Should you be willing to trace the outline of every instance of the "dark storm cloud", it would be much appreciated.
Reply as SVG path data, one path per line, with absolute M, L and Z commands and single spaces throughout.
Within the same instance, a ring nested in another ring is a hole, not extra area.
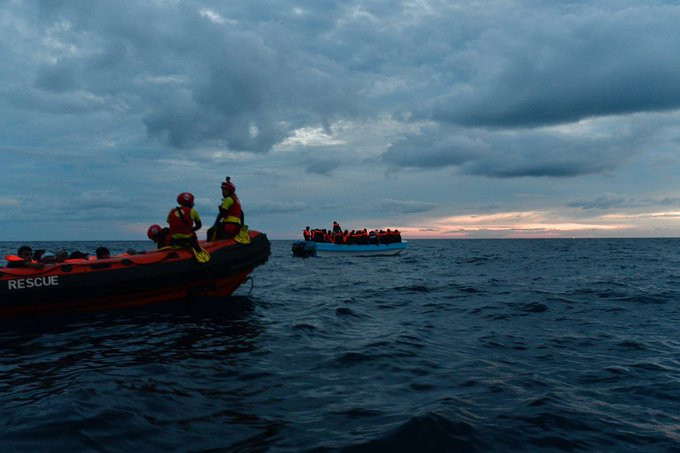
M 479 34 L 468 44 L 469 54 L 461 57 L 463 66 L 474 71 L 470 78 L 432 101 L 431 118 L 460 124 L 508 127 L 531 126 L 569 122 L 593 116 L 674 109 L 680 107 L 680 59 L 668 57 L 680 51 L 680 35 L 677 31 L 677 24 L 680 20 L 680 8 L 673 4 L 660 4 L 609 8 L 602 2 L 585 5 L 542 7 L 534 9 L 518 8 L 512 1 L 504 16 L 491 29 L 480 23 Z
M 621 194 L 606 193 L 599 195 L 593 199 L 587 200 L 579 200 L 566 204 L 570 207 L 579 207 L 585 209 L 605 209 L 625 207 L 629 207 L 632 205 L 639 205 L 639 202 L 637 202 L 628 196 Z
M 435 208 L 437 204 L 432 202 L 407 200 L 382 199 L 368 205 L 368 209 L 381 212 L 397 212 L 406 214 L 426 212 Z
M 306 172 L 323 175 L 329 175 L 332 171 L 340 166 L 340 162 L 328 160 L 315 160 L 306 164 Z
M 665 207 L 673 207 L 680 206 L 680 198 L 676 197 L 651 198 L 639 199 L 623 194 L 608 193 L 604 193 L 589 199 L 582 199 L 567 203 L 567 207 L 572 207 L 581 208 L 585 210 L 596 209 L 606 210 L 616 208 L 625 208 L 648 207 L 658 206 Z
M 280 9 L 290 15 L 277 14 L 276 20 L 286 21 L 286 26 L 272 22 L 258 10 L 218 4 L 211 10 L 200 2 L 139 3 L 130 1 L 113 4 L 106 2 L 67 3 L 62 9 L 41 3 L 40 13 L 46 30 L 56 23 L 66 23 L 62 31 L 53 32 L 53 39 L 63 46 L 73 46 L 78 52 L 67 52 L 40 66 L 34 78 L 33 90 L 65 95 L 82 90 L 104 100 L 114 98 L 126 108 L 135 112 L 143 112 L 143 122 L 149 134 L 177 148 L 190 148 L 204 143 L 220 144 L 236 151 L 264 152 L 288 136 L 291 131 L 305 124 L 327 123 L 339 115 L 356 115 L 363 109 L 361 100 L 346 95 L 359 91 L 362 82 L 328 53 L 312 48 L 318 45 L 318 34 L 331 25 L 317 17 L 311 22 L 295 23 L 291 4 Z M 25 100 L 31 93 L 23 93 Z
M 297 201 L 288 201 L 290 202 L 262 200 L 248 204 L 247 210 L 248 214 L 276 214 L 300 212 L 308 209 L 308 205 L 305 203 Z
M 461 128 L 426 128 L 419 134 L 409 134 L 389 147 L 382 157 L 384 162 L 392 166 L 419 168 L 437 168 L 456 165 L 462 173 L 501 178 L 524 177 L 567 177 L 604 172 L 616 167 L 636 151 L 636 140 L 627 134 L 621 134 L 611 138 L 591 138 L 534 130 L 518 134 L 513 132 L 472 130 Z
M 134 2 L 76 1 L 28 3 L 16 8 L 27 17 L 38 17 L 36 36 L 43 36 L 43 52 L 51 52 L 49 58 L 37 58 L 31 85 L 7 94 L 13 105 L 44 111 L 78 112 L 106 108 L 113 114 L 137 116 L 150 136 L 181 150 L 204 145 L 224 146 L 236 151 L 266 152 L 301 126 L 327 125 L 337 119 L 364 120 L 383 113 L 398 118 L 425 118 L 471 126 L 530 126 L 559 123 L 597 115 L 669 109 L 680 106 L 680 60 L 668 57 L 680 48 L 680 34 L 675 32 L 680 16 L 680 8 L 673 5 L 638 6 L 609 3 L 488 2 L 488 8 L 435 2 L 287 2 Z M 426 152 L 433 164 L 443 159 L 454 165 L 466 160 L 478 145 L 440 136 Z M 411 156 L 396 145 L 391 150 L 390 162 L 410 165 Z M 538 168 L 534 173 L 547 174 L 552 170 Z M 578 174 L 577 165 L 563 173 Z M 18 52 L 5 51 L 18 61 Z M 444 149 L 455 149 L 449 157 Z

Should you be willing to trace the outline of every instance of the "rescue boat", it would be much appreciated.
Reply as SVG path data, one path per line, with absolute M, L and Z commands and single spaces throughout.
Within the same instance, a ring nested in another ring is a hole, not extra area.
M 248 277 L 254 268 L 265 263 L 270 255 L 270 242 L 265 234 L 255 231 L 250 231 L 251 244 L 241 244 L 232 239 L 199 243 L 210 255 L 210 259 L 203 264 L 198 261 L 191 250 L 176 248 L 169 248 L 133 255 L 123 255 L 91 261 L 87 260 L 75 260 L 38 269 L 0 267 L 0 316 L 98 310 L 141 305 L 203 295 L 225 297 L 231 295 Z
M 396 255 L 407 249 L 408 245 L 407 241 L 384 244 L 337 244 L 324 242 L 302 241 L 297 241 L 292 244 L 292 250 L 293 256 L 300 257 L 308 257 L 313 256 L 317 257 L 340 256 L 375 256 Z

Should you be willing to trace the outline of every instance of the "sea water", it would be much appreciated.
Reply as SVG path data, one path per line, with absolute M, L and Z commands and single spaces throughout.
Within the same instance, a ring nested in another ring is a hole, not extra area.
M 680 239 L 583 239 L 575 240 L 412 240 L 406 254 L 394 257 L 292 258 L 290 241 L 272 241 L 272 257 L 231 298 L 187 300 L 132 309 L 59 316 L 5 320 L 0 323 L 0 444 L 8 451 L 96 451 L 160 450 L 297 451 L 320 450 L 375 451 L 498 451 L 519 450 L 678 451 L 680 447 Z M 149 243 L 93 243 L 31 243 L 36 248 L 90 251 L 103 244 L 116 253 Z M 19 243 L 1 243 L 2 253 L 13 253 Z

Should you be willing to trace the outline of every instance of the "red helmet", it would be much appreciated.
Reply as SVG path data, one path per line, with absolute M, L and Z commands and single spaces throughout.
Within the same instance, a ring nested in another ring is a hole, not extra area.
M 182 206 L 191 207 L 194 205 L 194 195 L 188 192 L 184 192 L 180 194 L 179 194 L 177 198 L 177 202 Z
M 221 188 L 224 190 L 228 190 L 231 192 L 235 192 L 235 185 L 230 181 L 230 177 L 228 176 L 227 176 L 225 181 L 223 183 L 222 181 Z
M 160 233 L 162 229 L 160 225 L 154 224 L 148 228 L 147 235 L 149 239 L 153 239 L 155 237 Z

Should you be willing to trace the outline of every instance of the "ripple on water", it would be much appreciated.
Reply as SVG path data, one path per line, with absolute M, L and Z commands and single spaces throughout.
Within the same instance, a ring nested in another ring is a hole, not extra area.
M 483 448 L 487 445 L 482 441 L 473 424 L 467 421 L 448 418 L 436 412 L 429 412 L 425 414 L 412 417 L 409 420 L 377 438 L 364 443 L 345 447 L 343 451 L 353 452 L 386 451 L 428 451 L 432 452 L 439 451 L 475 451 Z

